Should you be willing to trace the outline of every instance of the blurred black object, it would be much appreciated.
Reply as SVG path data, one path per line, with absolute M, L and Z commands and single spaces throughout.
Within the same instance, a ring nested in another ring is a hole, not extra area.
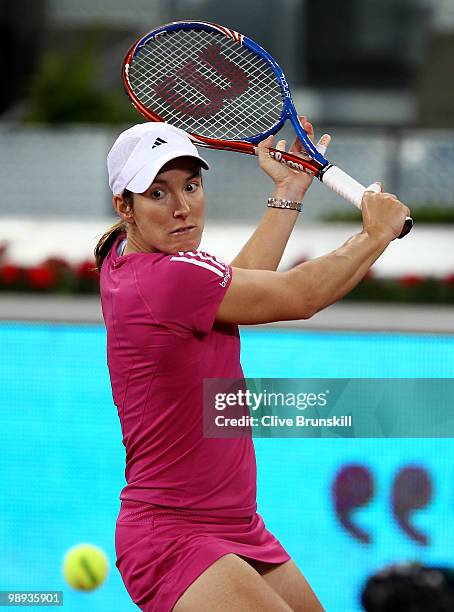
M 454 612 L 454 570 L 447 567 L 429 567 L 414 563 L 410 564 L 393 565 L 386 568 L 369 577 L 362 591 L 361 602 L 366 612 Z
M 2 61 L 2 70 L 3 78 L 2 95 L 0 99 L 0 114 L 17 102 L 26 94 L 28 79 L 35 69 L 39 59 L 44 32 L 45 6 L 45 0 L 0 0 L 0 50 Z
M 308 25 L 307 36 L 304 41 L 304 57 L 306 61 L 308 81 L 311 86 L 326 88 L 365 87 L 375 89 L 411 89 L 414 85 L 424 59 L 431 30 L 431 5 L 417 0 L 382 0 L 378 2 L 359 0 L 351 0 L 342 4 L 342 24 L 339 23 L 338 0 L 326 0 L 322 2 L 305 2 L 305 21 Z

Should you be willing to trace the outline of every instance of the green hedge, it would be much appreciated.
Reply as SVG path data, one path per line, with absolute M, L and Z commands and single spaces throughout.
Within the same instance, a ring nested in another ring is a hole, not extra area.
M 119 66 L 117 82 L 111 86 L 106 85 L 103 78 L 107 53 L 105 40 L 107 33 L 98 28 L 83 33 L 78 44 L 68 51 L 51 51 L 45 54 L 41 60 L 40 65 L 29 87 L 28 106 L 23 118 L 26 123 L 35 123 L 56 125 L 81 122 L 86 123 L 117 124 L 137 123 L 139 119 L 138 113 L 133 108 L 123 90 Z
M 416 206 L 411 208 L 412 216 L 416 224 L 454 224 L 454 201 L 453 206 L 449 207 L 436 205 Z M 330 212 L 323 216 L 323 220 L 328 222 L 351 223 L 361 223 L 361 215 L 359 211 L 351 210 L 343 211 Z
M 430 277 L 423 277 L 415 275 L 406 275 L 399 278 L 381 278 L 367 277 L 344 298 L 345 301 L 377 301 L 392 302 L 454 304 L 454 273 L 441 279 Z

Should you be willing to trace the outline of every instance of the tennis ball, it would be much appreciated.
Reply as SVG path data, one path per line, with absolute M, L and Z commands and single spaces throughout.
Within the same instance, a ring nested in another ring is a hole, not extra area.
M 107 557 L 103 551 L 97 546 L 90 544 L 83 543 L 73 547 L 66 552 L 63 562 L 63 574 L 69 585 L 78 590 L 90 591 L 100 586 L 104 581 L 108 572 L 109 565 Z

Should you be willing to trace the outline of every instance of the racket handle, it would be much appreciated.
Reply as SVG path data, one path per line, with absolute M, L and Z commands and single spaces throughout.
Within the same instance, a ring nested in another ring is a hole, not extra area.
M 361 210 L 361 205 L 363 196 L 366 191 L 376 191 L 372 186 L 367 188 L 336 166 L 330 164 L 326 169 L 318 174 L 319 179 L 336 193 L 340 195 Z M 411 217 L 407 217 L 401 232 L 398 238 L 402 238 L 409 233 L 413 226 L 413 221 Z

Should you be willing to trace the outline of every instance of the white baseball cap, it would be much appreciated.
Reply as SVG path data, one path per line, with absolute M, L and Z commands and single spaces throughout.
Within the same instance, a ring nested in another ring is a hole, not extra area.
M 134 193 L 143 193 L 151 184 L 162 167 L 170 161 L 176 158 L 186 156 L 198 159 L 204 169 L 209 170 L 209 165 L 198 153 L 197 149 L 185 132 L 166 123 L 159 122 L 138 124 L 121 133 L 108 153 L 107 162 L 109 178 L 109 186 L 114 194 L 123 194 L 125 188 Z

